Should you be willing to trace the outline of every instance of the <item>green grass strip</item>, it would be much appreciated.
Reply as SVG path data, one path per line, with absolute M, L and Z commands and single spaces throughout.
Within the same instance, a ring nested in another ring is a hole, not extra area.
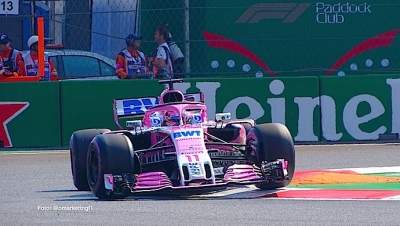
M 368 174 L 363 174 L 365 175 L 374 176 L 378 176 L 391 177 L 395 177 L 400 178 L 400 172 L 394 172 L 392 173 L 384 173 Z

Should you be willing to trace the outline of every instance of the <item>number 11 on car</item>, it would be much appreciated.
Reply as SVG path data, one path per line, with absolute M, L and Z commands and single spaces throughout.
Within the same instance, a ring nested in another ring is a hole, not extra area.
M 192 162 L 193 158 L 192 160 L 192 156 L 194 157 L 195 161 L 195 162 L 199 162 L 199 156 L 198 155 L 185 155 L 188 160 L 188 162 Z

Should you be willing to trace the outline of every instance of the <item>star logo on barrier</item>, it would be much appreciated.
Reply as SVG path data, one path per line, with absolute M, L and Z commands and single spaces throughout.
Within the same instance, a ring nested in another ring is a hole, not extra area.
M 21 113 L 29 106 L 29 102 L 0 102 L 0 124 L 1 122 L 0 129 L 0 141 L 3 141 L 5 147 L 12 147 L 11 137 L 10 136 L 8 131 L 7 124 L 11 121 Z

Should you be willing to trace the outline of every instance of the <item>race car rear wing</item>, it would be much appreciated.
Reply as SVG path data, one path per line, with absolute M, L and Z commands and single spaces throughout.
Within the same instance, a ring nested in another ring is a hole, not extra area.
M 127 118 L 142 117 L 149 108 L 159 105 L 159 97 L 141 97 L 143 98 L 129 99 L 114 99 L 113 107 L 114 119 L 115 122 L 120 129 L 124 129 L 119 125 L 119 119 L 123 118 Z M 204 103 L 204 96 L 202 92 L 198 92 L 196 93 L 192 93 L 184 94 L 185 101 L 196 102 L 200 102 Z

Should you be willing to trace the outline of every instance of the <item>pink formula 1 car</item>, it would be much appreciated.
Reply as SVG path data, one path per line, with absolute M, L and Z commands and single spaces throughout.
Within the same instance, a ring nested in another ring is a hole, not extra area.
M 151 97 L 132 99 L 114 100 L 114 115 L 115 121 L 120 130 L 112 131 L 105 129 L 89 129 L 77 131 L 72 134 L 70 142 L 71 165 L 74 184 L 78 190 L 91 190 L 98 198 L 105 199 L 123 198 L 133 194 L 162 193 L 182 195 L 199 194 L 224 189 L 229 186 L 249 184 L 253 184 L 260 189 L 273 189 L 287 186 L 293 177 L 295 166 L 295 153 L 292 136 L 285 125 L 276 123 L 267 123 L 258 125 L 251 119 L 231 119 L 230 113 L 219 113 L 215 115 L 215 120 L 208 120 L 207 110 L 202 93 L 184 94 L 173 88 L 173 84 L 183 80 L 179 79 L 158 81 L 167 87 L 159 97 Z M 127 129 L 123 128 L 120 123 L 125 117 L 142 117 L 137 120 L 125 121 Z

